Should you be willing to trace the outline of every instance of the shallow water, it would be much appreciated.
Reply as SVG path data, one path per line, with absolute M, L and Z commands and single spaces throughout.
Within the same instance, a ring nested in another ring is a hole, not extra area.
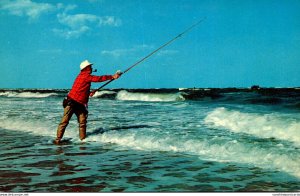
M 300 135 L 299 111 L 279 106 L 260 104 L 241 104 L 237 102 L 229 102 L 205 100 L 201 101 L 187 101 L 179 100 L 175 101 L 117 100 L 91 99 L 89 106 L 88 129 L 88 136 L 85 142 L 79 141 L 77 124 L 75 115 L 66 130 L 65 137 L 70 140 L 61 146 L 53 145 L 52 141 L 56 135 L 56 129 L 62 114 L 61 97 L 37 95 L 40 97 L 0 96 L 1 109 L 0 124 L 1 135 L 0 158 L 0 190 L 16 192 L 114 192 L 178 192 L 182 191 L 195 192 L 271 191 L 300 191 L 300 151 L 299 147 Z M 136 96 L 141 98 L 141 93 Z

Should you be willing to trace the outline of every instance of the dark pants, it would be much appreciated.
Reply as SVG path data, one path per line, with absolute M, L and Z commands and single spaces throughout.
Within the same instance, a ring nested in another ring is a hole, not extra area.
M 88 113 L 86 109 L 83 105 L 76 103 L 72 102 L 74 101 L 69 101 L 65 107 L 64 109 L 64 113 L 61 121 L 58 127 L 57 132 L 57 139 L 55 140 L 61 140 L 64 134 L 66 128 L 71 118 L 74 113 L 76 114 L 79 125 L 79 136 L 81 140 L 85 139 L 86 137 L 86 129 L 87 119 Z

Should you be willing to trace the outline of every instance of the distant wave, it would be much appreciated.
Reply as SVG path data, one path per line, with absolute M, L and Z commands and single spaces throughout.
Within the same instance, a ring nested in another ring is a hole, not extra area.
M 0 92 L 0 96 L 4 97 L 21 98 L 44 98 L 53 96 L 57 96 L 59 94 L 55 93 L 47 93 L 31 92 L 11 92 L 7 91 L 9 92 Z
M 227 103 L 247 104 L 270 105 L 280 105 L 298 109 L 300 101 L 300 88 L 286 88 L 280 89 L 270 88 L 253 90 L 246 88 L 237 89 L 237 88 L 195 88 L 173 88 L 171 89 L 106 89 L 99 91 L 97 91 L 93 98 L 100 99 L 122 100 L 135 101 L 152 101 L 157 102 L 180 101 L 215 101 Z M 0 89 L 0 97 L 32 98 L 60 97 L 64 97 L 69 93 L 69 89 L 60 90 L 58 89 L 32 89 L 8 90 Z
M 250 134 L 262 138 L 275 138 L 279 140 L 286 140 L 294 143 L 295 145 L 300 146 L 300 124 L 299 120 L 291 117 L 285 116 L 281 116 L 278 114 L 273 114 L 245 113 L 238 111 L 226 109 L 222 107 L 216 109 L 209 113 L 205 119 L 205 123 L 210 126 L 217 128 L 221 128 L 226 129 L 232 132 L 238 132 Z
M 182 101 L 185 100 L 183 96 L 182 95 L 178 93 L 174 94 L 166 93 L 168 94 L 148 93 L 132 93 L 125 90 L 119 91 L 116 97 L 117 100 L 123 100 L 138 101 L 142 101 L 161 102 L 178 101 Z
M 103 91 L 97 91 L 93 97 L 94 98 L 105 98 L 114 99 L 117 93 L 118 92 L 106 90 L 101 90 Z

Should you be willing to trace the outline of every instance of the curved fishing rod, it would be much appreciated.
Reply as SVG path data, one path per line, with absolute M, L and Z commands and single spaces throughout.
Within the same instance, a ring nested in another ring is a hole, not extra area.
M 205 17 L 188 28 L 181 33 L 176 36 L 164 44 L 162 45 L 158 48 L 147 55 L 143 58 L 138 61 L 132 65 L 123 72 L 118 73 L 121 75 L 124 74 L 148 58 L 160 50 L 173 42 L 180 37 L 185 34 L 196 26 L 202 22 L 207 18 Z M 95 90 L 93 90 L 90 94 L 91 97 L 98 91 L 116 79 L 112 79 L 101 86 Z

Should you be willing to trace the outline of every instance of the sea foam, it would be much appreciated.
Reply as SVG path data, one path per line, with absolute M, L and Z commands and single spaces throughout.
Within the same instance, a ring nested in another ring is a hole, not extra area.
M 275 149 L 268 149 L 260 148 L 254 145 L 250 145 L 234 140 L 227 142 L 222 142 L 211 140 L 203 140 L 178 138 L 177 136 L 169 135 L 162 137 L 155 134 L 144 133 L 140 131 L 138 132 L 121 132 L 111 131 L 98 136 L 94 136 L 88 139 L 88 141 L 94 141 L 104 143 L 113 143 L 122 146 L 139 150 L 154 151 L 176 152 L 195 155 L 199 156 L 203 159 L 221 162 L 233 162 L 252 165 L 268 169 L 280 170 L 295 176 L 300 177 L 300 167 L 299 169 L 300 160 L 298 156 L 294 156 L 291 154 L 282 154 Z
M 204 121 L 208 126 L 216 128 L 220 128 L 225 129 L 229 131 L 238 133 L 239 132 L 254 135 L 261 138 L 275 138 L 281 140 L 286 140 L 292 142 L 297 146 L 300 146 L 300 122 L 293 115 L 293 117 L 277 113 L 264 114 L 256 113 L 244 113 L 240 111 L 230 110 L 222 107 L 214 110 L 208 114 Z
M 113 91 L 104 90 L 102 91 L 97 91 L 93 97 L 101 97 L 105 95 L 113 95 L 117 93 Z
M 129 129 L 125 131 L 116 131 L 112 130 L 99 134 L 91 136 L 86 138 L 86 142 L 104 143 L 115 144 L 119 146 L 134 149 L 148 151 L 176 152 L 180 153 L 196 155 L 203 159 L 221 162 L 233 162 L 252 165 L 268 169 L 273 169 L 283 171 L 300 178 L 300 159 L 297 152 L 284 154 L 276 148 L 267 148 L 258 146 L 251 143 L 245 143 L 241 140 L 231 140 L 227 141 L 217 137 L 209 139 L 189 137 L 185 137 L 170 133 L 166 133 L 162 130 L 151 126 L 147 126 L 137 129 Z M 11 118 L 0 120 L 0 128 L 8 130 L 20 131 L 35 135 L 44 136 L 49 139 L 54 139 L 56 135 L 57 123 L 53 123 L 52 121 L 42 121 L 37 119 L 27 118 L 29 119 Z M 76 121 L 71 121 L 65 134 L 65 138 L 72 138 L 73 142 L 79 141 L 78 136 L 78 129 Z M 93 130 L 93 125 L 91 125 L 89 130 Z
M 37 135 L 42 136 L 46 136 L 54 139 L 56 136 L 56 132 L 59 121 L 57 122 L 48 121 L 29 118 L 27 119 L 13 118 L 10 118 L 6 119 L 1 119 L 0 122 L 0 128 L 8 130 L 18 131 L 25 132 L 29 134 Z M 71 121 L 65 134 L 65 137 L 72 137 L 77 138 L 78 133 L 78 129 L 76 123 L 78 122 Z
M 125 90 L 119 91 L 116 97 L 117 100 L 137 101 L 143 101 L 158 102 L 162 102 L 179 101 L 183 101 L 184 99 L 182 95 L 178 93 L 160 93 L 162 94 L 154 93 L 132 93 Z
M 23 92 L 17 93 L 19 92 L 12 92 L 8 91 L 6 92 L 2 92 L 1 91 L 0 96 L 8 97 L 23 98 L 44 98 L 53 96 L 57 96 L 57 94 L 55 93 L 44 93 L 34 92 L 36 93 L 30 92 Z

